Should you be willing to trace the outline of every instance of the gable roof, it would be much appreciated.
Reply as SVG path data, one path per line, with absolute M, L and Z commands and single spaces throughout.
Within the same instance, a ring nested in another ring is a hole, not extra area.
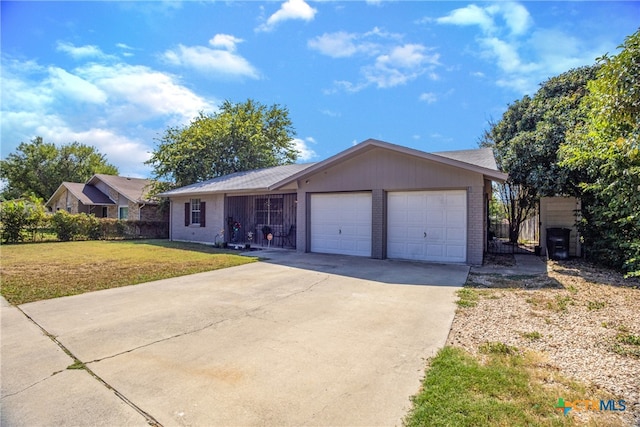
M 507 180 L 507 175 L 497 170 L 494 154 L 491 149 L 487 148 L 430 153 L 373 139 L 369 139 L 323 161 L 316 163 L 294 164 L 241 172 L 223 176 L 182 187 L 159 194 L 160 197 L 187 196 L 211 193 L 237 192 L 244 191 L 271 191 L 280 189 L 300 179 L 328 168 L 337 163 L 356 156 L 373 149 L 385 149 L 483 174 L 488 179 L 500 182 Z
M 105 194 L 93 186 L 81 183 L 63 182 L 46 203 L 45 206 L 49 206 L 50 203 L 60 197 L 61 193 L 66 189 L 68 191 L 84 205 L 115 205 L 115 203 Z
M 444 157 L 475 165 L 494 170 L 498 170 L 494 154 L 492 148 L 480 148 L 478 149 L 461 150 L 453 151 L 436 152 L 432 154 Z
M 316 164 L 273 185 L 270 189 L 276 189 L 295 181 L 328 168 L 339 162 L 349 159 L 367 151 L 378 148 L 384 149 L 448 165 L 483 174 L 488 179 L 504 183 L 508 175 L 497 170 L 493 151 L 487 148 L 468 150 L 450 151 L 438 153 L 430 153 L 374 139 L 369 139 Z
M 195 195 L 214 192 L 255 191 L 268 191 L 272 189 L 273 185 L 282 181 L 314 165 L 316 163 L 308 163 L 306 164 L 292 164 L 272 167 L 248 171 L 238 172 L 182 187 L 159 194 L 160 197 Z
M 147 195 L 152 184 L 152 180 L 138 178 L 124 177 L 113 175 L 99 174 L 95 174 L 86 184 L 94 186 L 99 181 L 101 181 L 131 201 L 139 203 L 149 202 Z

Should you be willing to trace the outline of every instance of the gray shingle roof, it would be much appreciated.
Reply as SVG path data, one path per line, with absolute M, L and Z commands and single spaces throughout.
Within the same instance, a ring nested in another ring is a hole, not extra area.
M 459 150 L 455 151 L 433 152 L 432 154 L 444 157 L 474 165 L 483 167 L 485 168 L 497 170 L 497 167 L 494 154 L 492 148 L 481 148 L 479 149 Z
M 158 196 L 164 197 L 216 192 L 244 191 L 247 190 L 253 191 L 264 190 L 268 190 L 270 186 L 306 169 L 316 163 L 308 163 L 304 164 L 293 164 L 240 172 L 215 178 L 199 183 L 192 184 L 162 193 Z
M 152 181 L 148 179 L 134 178 L 102 174 L 95 174 L 88 182 L 87 184 L 94 185 L 98 179 L 103 182 L 133 202 L 148 202 L 147 193 L 149 192 Z
M 456 166 L 480 171 L 501 179 L 503 174 L 497 169 L 493 151 L 488 148 L 429 153 L 381 141 L 369 139 L 319 163 L 295 164 L 235 173 L 179 188 L 159 194 L 162 197 L 168 197 L 240 191 L 269 191 L 286 185 L 310 173 L 314 173 L 321 168 L 326 167 L 342 160 L 348 156 L 353 156 L 364 150 L 378 148 L 384 148 L 445 163 L 450 163 Z
M 64 187 L 82 203 L 85 205 L 114 205 L 115 203 L 105 194 L 93 186 L 80 183 L 63 182 L 61 187 Z

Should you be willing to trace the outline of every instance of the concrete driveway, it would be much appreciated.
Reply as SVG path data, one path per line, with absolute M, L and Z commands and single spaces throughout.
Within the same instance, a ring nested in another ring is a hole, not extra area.
M 276 251 L 262 251 L 270 260 L 211 272 L 12 307 L 2 303 L 2 425 L 267 425 L 399 425 L 410 406 L 410 396 L 418 391 L 426 360 L 444 344 L 455 312 L 455 292 L 465 281 L 469 270 L 466 266 L 428 264 Z M 61 347 L 87 366 L 87 370 L 67 369 L 74 361 Z

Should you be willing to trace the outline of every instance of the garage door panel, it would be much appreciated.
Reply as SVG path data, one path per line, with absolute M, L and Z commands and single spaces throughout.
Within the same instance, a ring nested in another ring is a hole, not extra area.
M 466 246 L 459 245 L 459 246 L 452 245 L 448 245 L 447 247 L 447 251 L 446 256 L 452 258 L 458 258 L 463 257 L 466 253 Z
M 394 258 L 415 259 L 433 261 L 456 262 L 466 262 L 466 243 L 467 231 L 466 224 L 467 220 L 466 191 L 462 190 L 456 191 L 434 191 L 390 192 L 387 199 L 387 257 Z M 423 237 L 426 231 L 427 237 Z
M 442 258 L 444 255 L 444 249 L 443 245 L 427 244 L 426 247 L 426 253 L 427 257 L 434 258 Z
M 371 219 L 372 205 L 370 193 L 328 193 L 311 195 L 311 220 L 310 235 L 311 239 L 310 248 L 312 252 L 343 254 L 348 255 L 371 256 Z
M 464 229 L 451 227 L 447 227 L 446 230 L 446 240 L 449 241 L 464 241 L 466 237 L 466 233 Z

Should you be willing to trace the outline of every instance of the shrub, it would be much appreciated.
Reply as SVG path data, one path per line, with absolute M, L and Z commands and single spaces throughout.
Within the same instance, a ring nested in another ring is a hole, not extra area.
M 24 237 L 23 234 L 24 229 L 27 223 L 28 215 L 26 204 L 22 199 L 18 201 L 8 201 L 1 204 L 0 209 L 0 221 L 2 224 L 2 239 L 6 242 L 13 243 L 22 241 Z
M 76 215 L 72 215 L 65 211 L 61 210 L 55 213 L 52 217 L 52 225 L 55 233 L 60 241 L 70 241 L 79 233 L 79 222 Z
M 97 240 L 101 238 L 102 234 L 101 224 L 100 219 L 92 215 L 88 215 L 84 213 L 79 214 L 74 216 L 78 224 L 78 234 L 85 237 L 90 240 Z

